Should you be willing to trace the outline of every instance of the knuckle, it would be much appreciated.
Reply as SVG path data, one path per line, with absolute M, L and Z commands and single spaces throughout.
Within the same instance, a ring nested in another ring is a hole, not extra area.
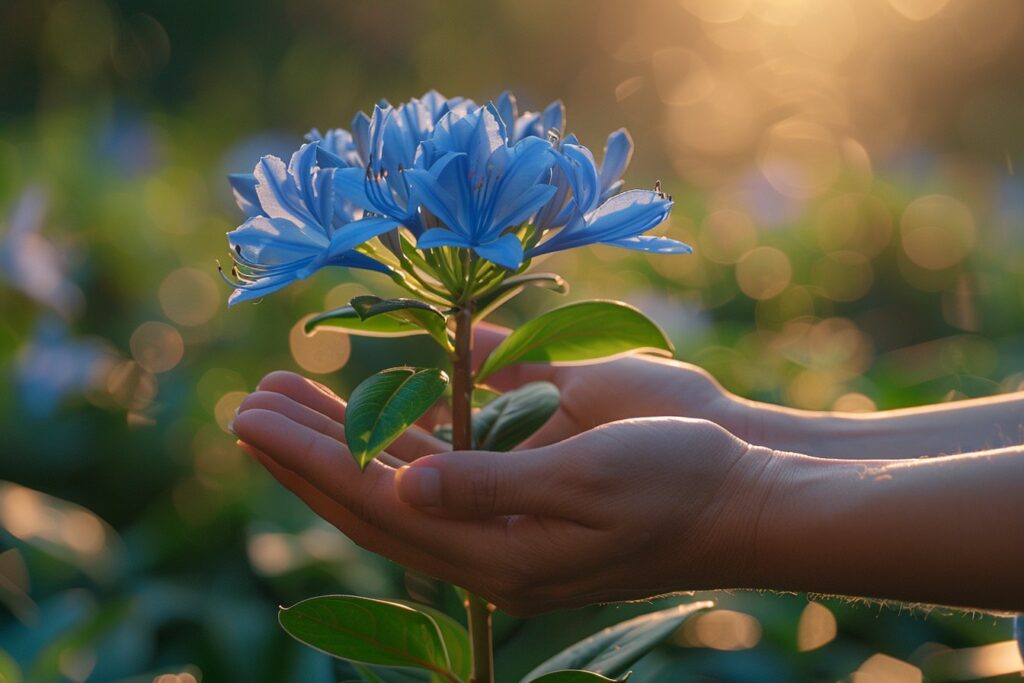
M 274 409 L 280 407 L 282 402 L 283 397 L 278 393 L 263 389 L 257 389 L 256 391 L 247 395 L 241 402 L 238 409 L 239 412 L 258 408 L 265 409 Z
M 469 482 L 468 489 L 465 493 L 469 505 L 474 512 L 488 516 L 493 515 L 497 506 L 497 497 L 499 493 L 499 477 L 497 471 L 492 467 L 486 466 L 481 468 Z

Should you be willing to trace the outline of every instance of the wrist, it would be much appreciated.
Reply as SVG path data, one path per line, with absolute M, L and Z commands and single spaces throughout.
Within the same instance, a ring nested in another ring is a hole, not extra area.
M 759 589 L 863 595 L 864 574 L 881 561 L 875 541 L 879 527 L 886 524 L 887 513 L 883 513 L 878 500 L 872 497 L 876 487 L 870 485 L 882 470 L 886 461 L 850 461 L 812 457 L 795 453 L 777 452 L 772 464 L 774 471 L 769 477 L 771 489 L 758 522 L 755 564 L 751 587 Z

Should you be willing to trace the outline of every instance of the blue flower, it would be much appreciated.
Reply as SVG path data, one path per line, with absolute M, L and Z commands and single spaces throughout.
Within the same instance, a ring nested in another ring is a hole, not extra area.
M 422 143 L 421 158 L 426 167 L 406 170 L 404 175 L 417 201 L 444 227 L 432 227 L 419 236 L 417 245 L 421 250 L 445 246 L 469 248 L 479 256 L 508 269 L 517 269 L 523 261 L 523 247 L 518 237 L 506 231 L 528 221 L 555 194 L 556 188 L 546 182 L 555 160 L 550 143 L 538 137 L 528 136 L 509 147 L 506 129 L 494 107 L 482 107 L 466 113 L 452 111 L 439 121 L 432 135 Z
M 654 191 L 633 190 L 616 195 L 623 184 L 621 177 L 632 155 L 632 142 L 625 130 L 621 129 L 609 135 L 600 169 L 589 149 L 579 144 L 574 136 L 569 136 L 557 146 L 557 167 L 552 174 L 552 182 L 558 189 L 553 199 L 536 218 L 537 229 L 550 233 L 549 238 L 527 251 L 529 257 L 597 243 L 657 253 L 671 254 L 692 253 L 690 246 L 668 238 L 642 235 L 666 220 L 672 206 L 672 200 L 657 187 Z
M 587 213 L 577 213 L 569 223 L 545 241 L 527 252 L 529 257 L 598 243 L 643 251 L 665 254 L 680 254 L 693 252 L 689 246 L 670 238 L 649 236 L 641 234 L 655 227 L 666 219 L 672 207 L 672 201 L 660 191 L 631 190 L 614 196 Z
M 315 164 L 319 143 L 306 143 L 293 155 L 287 168 L 281 158 L 265 156 L 256 164 L 251 183 L 243 176 L 232 177 L 232 187 L 248 208 L 249 219 L 240 227 L 227 234 L 236 265 L 233 272 L 238 281 L 230 281 L 236 288 L 229 299 L 229 304 L 258 298 L 275 291 L 294 281 L 305 278 L 324 266 L 337 265 L 387 272 L 386 266 L 354 250 L 357 246 L 396 227 L 395 220 L 378 217 L 356 217 L 359 212 L 346 203 L 337 201 L 334 184 L 335 168 L 321 168 Z
M 561 137 L 565 126 L 565 109 L 563 103 L 559 100 L 552 102 L 542 113 L 534 112 L 526 112 L 519 114 L 516 98 L 508 91 L 504 91 L 493 104 L 507 129 L 507 136 L 510 144 L 514 144 L 529 136 L 538 137 L 546 139 L 550 136 Z
M 332 130 L 321 140 L 318 131 L 312 131 L 306 139 L 322 141 L 318 158 L 321 165 L 337 167 L 336 182 L 340 194 L 364 210 L 393 218 L 418 236 L 426 229 L 416 205 L 410 202 L 409 188 L 402 173 L 406 169 L 422 166 L 418 158 L 420 144 L 432 134 L 438 121 L 452 111 L 464 112 L 476 107 L 471 101 L 461 98 L 449 99 L 433 90 L 394 108 L 385 101 L 376 106 L 371 118 L 360 112 L 353 121 L 351 134 L 341 129 Z

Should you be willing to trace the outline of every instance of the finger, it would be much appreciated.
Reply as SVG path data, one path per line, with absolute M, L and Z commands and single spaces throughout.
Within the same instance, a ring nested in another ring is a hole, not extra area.
M 565 409 L 559 408 L 539 430 L 525 440 L 517 449 L 525 450 L 555 444 L 579 433 L 583 430 L 578 422 Z
M 258 389 L 253 395 L 263 392 L 274 392 L 285 396 L 318 412 L 338 425 L 338 429 L 321 429 L 315 421 L 299 422 L 341 441 L 345 441 L 343 428 L 346 412 L 346 403 L 325 386 L 314 381 L 291 372 L 278 371 L 268 374 L 260 383 Z M 388 447 L 388 453 L 405 462 L 409 462 L 424 455 L 450 450 L 449 445 L 422 428 L 413 426 Z M 283 413 L 294 420 L 293 413 Z
M 415 510 L 399 500 L 394 484 L 395 469 L 376 461 L 371 462 L 362 473 L 343 444 L 275 412 L 253 408 L 239 414 L 235 421 L 235 429 L 240 438 L 271 457 L 283 467 L 296 473 L 338 502 L 363 521 L 389 534 L 418 545 L 454 563 L 480 568 L 488 557 L 500 557 L 505 548 L 504 523 L 496 520 L 486 522 L 445 519 Z
M 239 414 L 252 409 L 262 409 L 269 410 L 279 413 L 300 424 L 315 430 L 341 443 L 347 443 L 343 426 L 336 421 L 286 396 L 270 391 L 257 391 L 244 398 L 238 409 Z M 380 453 L 376 458 L 393 467 L 399 467 L 406 464 L 407 460 L 403 460 L 388 453 Z M 430 451 L 424 446 L 421 450 L 425 454 Z
M 275 460 L 249 444 L 239 440 L 238 446 L 261 464 L 276 480 L 295 494 L 319 516 L 335 526 L 359 545 L 373 552 L 385 555 L 406 566 L 446 581 L 462 582 L 463 578 L 459 568 L 429 554 L 415 551 L 413 546 L 390 537 L 359 519 L 346 509 L 300 476 L 278 464 Z
M 264 377 L 258 385 L 257 390 L 269 391 L 278 393 L 288 397 L 332 419 L 340 424 L 344 424 L 345 412 L 345 404 L 336 394 L 323 384 L 291 372 L 283 371 L 275 371 Z
M 572 495 L 567 495 L 566 472 L 556 456 L 541 449 L 511 453 L 499 453 L 483 451 L 457 451 L 429 456 L 399 470 L 395 480 L 398 496 L 405 502 L 418 508 L 473 517 L 492 517 L 496 515 L 524 514 L 573 518 Z
M 259 409 L 275 411 L 298 423 L 315 430 L 329 437 L 344 443 L 345 439 L 344 429 L 342 423 L 329 417 L 322 413 L 281 393 L 277 393 L 271 390 L 257 390 L 246 397 L 239 406 L 238 411 L 239 415 L 248 410 Z

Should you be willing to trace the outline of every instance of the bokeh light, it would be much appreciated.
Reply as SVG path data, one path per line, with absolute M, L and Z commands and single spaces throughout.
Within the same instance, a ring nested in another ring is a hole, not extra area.
M 823 604 L 816 602 L 809 602 L 801 614 L 797 626 L 797 647 L 799 651 L 804 652 L 819 648 L 831 642 L 836 637 L 838 630 L 837 622 L 832 612 Z
M 184 341 L 177 329 L 168 324 L 156 321 L 147 321 L 138 326 L 132 334 L 129 343 L 132 355 L 140 366 L 149 372 L 156 374 L 166 372 L 174 368 L 181 360 L 184 354 Z
M 351 352 L 351 343 L 348 335 L 335 330 L 321 330 L 308 335 L 304 330 L 304 325 L 307 318 L 303 318 L 292 327 L 289 336 L 289 344 L 293 359 L 302 369 L 312 373 L 323 374 L 337 371 L 348 362 Z
M 758 620 L 751 615 L 733 610 L 716 609 L 698 615 L 685 623 L 676 636 L 676 642 L 681 645 L 692 647 L 705 647 L 725 651 L 746 650 L 754 647 L 761 641 L 762 627 Z
M 159 301 L 166 316 L 175 323 L 185 326 L 197 326 L 208 322 L 221 308 L 224 299 L 222 290 L 211 274 L 196 268 L 187 267 L 175 270 L 166 276 L 161 283 L 158 292 Z

